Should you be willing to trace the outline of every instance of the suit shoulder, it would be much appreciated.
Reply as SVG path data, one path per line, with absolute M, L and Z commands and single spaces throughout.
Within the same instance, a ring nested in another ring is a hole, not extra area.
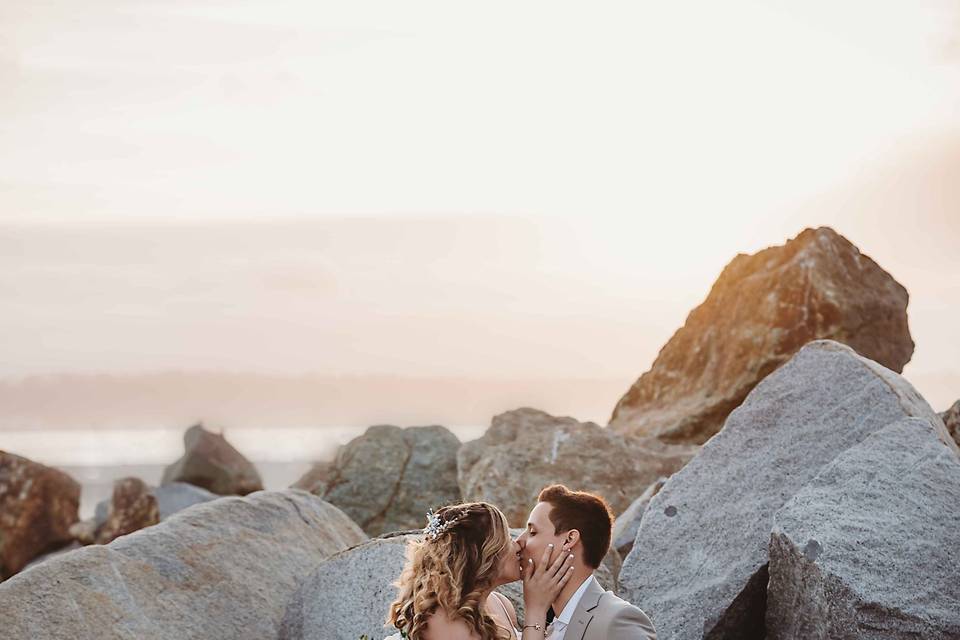
M 608 614 L 607 634 L 609 638 L 637 638 L 641 637 L 647 640 L 656 640 L 656 632 L 653 623 L 643 610 L 617 596 L 611 592 L 607 592 L 602 603 Z

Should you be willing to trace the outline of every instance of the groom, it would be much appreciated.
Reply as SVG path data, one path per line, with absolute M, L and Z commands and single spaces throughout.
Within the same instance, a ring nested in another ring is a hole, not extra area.
M 530 513 L 525 532 L 517 538 L 524 566 L 530 561 L 539 562 L 546 549 L 552 544 L 551 564 L 557 553 L 573 553 L 573 573 L 551 606 L 557 615 L 544 632 L 547 640 L 656 640 L 656 630 L 645 612 L 600 586 L 593 574 L 600 565 L 610 546 L 613 523 L 612 513 L 603 498 L 586 492 L 572 491 L 562 485 L 552 485 L 541 490 L 536 505 Z

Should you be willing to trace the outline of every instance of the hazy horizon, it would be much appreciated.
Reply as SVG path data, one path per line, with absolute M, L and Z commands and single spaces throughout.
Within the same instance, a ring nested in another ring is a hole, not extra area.
M 567 406 L 568 389 L 550 397 L 548 380 L 602 380 L 573 416 L 593 420 L 616 385 L 622 394 L 653 360 L 734 255 L 782 244 L 806 227 L 833 226 L 909 290 L 908 322 L 917 348 L 904 373 L 941 411 L 960 373 L 956 318 L 960 286 L 960 9 L 948 1 L 782 5 L 742 1 L 674 6 L 614 1 L 582 8 L 572 3 L 486 4 L 483 9 L 438 2 L 330 4 L 289 0 L 224 3 L 98 0 L 81 8 L 62 0 L 42 4 L 13 0 L 0 9 L 0 80 L 7 89 L 0 114 L 0 380 L 51 374 L 144 375 L 173 370 L 239 372 L 252 375 L 346 375 L 529 381 L 543 408 Z

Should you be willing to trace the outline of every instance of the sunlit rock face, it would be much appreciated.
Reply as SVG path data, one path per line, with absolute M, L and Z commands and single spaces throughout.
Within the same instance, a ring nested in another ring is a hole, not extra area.
M 651 369 L 640 377 L 617 404 L 609 425 L 619 432 L 655 436 L 664 441 L 703 443 L 719 430 L 727 416 L 763 378 L 786 362 L 807 342 L 824 338 L 844 343 L 862 355 L 900 373 L 915 349 L 907 324 L 908 292 L 893 277 L 834 230 L 825 227 L 805 230 L 782 246 L 769 248 L 752 255 L 739 254 L 724 269 L 704 302 L 690 313 L 686 321 L 661 350 Z

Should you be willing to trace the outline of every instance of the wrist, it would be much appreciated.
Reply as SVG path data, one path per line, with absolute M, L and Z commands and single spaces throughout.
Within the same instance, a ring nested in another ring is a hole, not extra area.
M 524 612 L 524 624 L 528 623 L 532 624 L 537 623 L 545 624 L 546 620 L 548 607 L 525 607 Z

